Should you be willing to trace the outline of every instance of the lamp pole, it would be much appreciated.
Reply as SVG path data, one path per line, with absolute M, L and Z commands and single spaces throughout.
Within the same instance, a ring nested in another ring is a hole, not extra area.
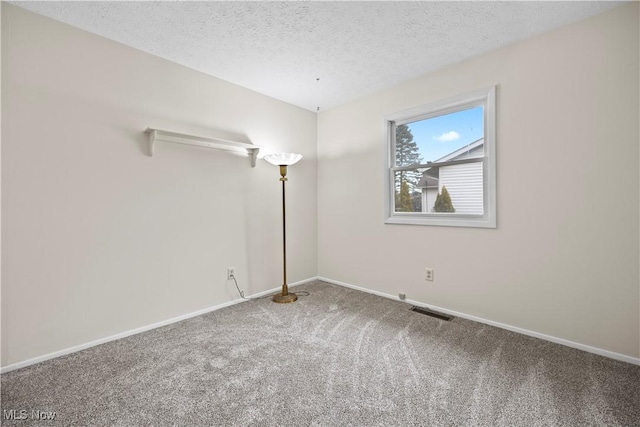
M 286 208 L 285 185 L 287 178 L 287 167 L 299 161 L 303 157 L 299 154 L 291 153 L 277 153 L 264 156 L 265 160 L 274 165 L 279 166 L 280 176 L 280 180 L 282 183 L 282 224 L 283 246 L 283 281 L 281 293 L 273 296 L 272 300 L 277 303 L 290 303 L 296 301 L 298 298 L 295 293 L 289 293 L 287 281 L 287 267 L 286 236 Z
M 283 282 L 281 294 L 278 294 L 273 297 L 273 301 L 279 303 L 289 303 L 297 300 L 297 295 L 294 293 L 289 293 L 288 289 L 287 278 L 286 251 L 286 206 L 285 187 L 285 183 L 288 179 L 286 178 L 287 170 L 287 165 L 279 165 L 282 185 L 282 219 L 283 241 Z

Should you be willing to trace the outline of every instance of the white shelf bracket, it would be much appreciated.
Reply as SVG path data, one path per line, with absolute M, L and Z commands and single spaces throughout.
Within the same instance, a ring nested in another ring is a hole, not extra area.
M 228 151 L 242 152 L 249 155 L 252 167 L 255 167 L 260 147 L 252 144 L 241 142 L 182 134 L 156 129 L 148 128 L 144 131 L 149 135 L 149 156 L 154 156 L 154 146 L 157 141 L 176 143 L 195 146 Z
M 149 156 L 152 157 L 154 153 L 154 145 L 157 134 L 157 131 L 155 130 L 151 130 L 149 133 Z
M 251 158 L 251 166 L 254 167 L 256 166 L 256 163 L 259 151 L 259 148 L 249 148 L 251 149 L 247 149 Z

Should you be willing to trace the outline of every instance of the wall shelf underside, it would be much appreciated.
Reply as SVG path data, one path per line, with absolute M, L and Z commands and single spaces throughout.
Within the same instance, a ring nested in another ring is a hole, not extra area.
M 247 153 L 250 158 L 252 167 L 255 167 L 256 161 L 260 147 L 255 145 L 241 142 L 227 140 L 202 137 L 171 132 L 157 129 L 148 128 L 144 131 L 149 135 L 149 155 L 153 157 L 154 151 L 154 145 L 157 141 L 183 144 L 221 150 Z

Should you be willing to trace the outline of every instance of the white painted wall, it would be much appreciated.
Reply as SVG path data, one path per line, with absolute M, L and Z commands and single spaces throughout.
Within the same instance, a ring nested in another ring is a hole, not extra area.
M 634 2 L 599 16 L 475 58 L 349 104 L 320 113 L 318 127 L 318 180 L 319 276 L 389 294 L 406 293 L 406 298 L 637 358 L 640 354 L 639 197 L 639 6 Z M 384 225 L 383 115 L 464 93 L 497 83 L 497 145 L 498 229 L 482 229 L 393 225 Z M 424 267 L 435 268 L 435 282 L 424 281 Z
M 152 127 L 197 135 L 245 140 L 279 151 L 298 151 L 305 157 L 288 171 L 288 262 L 290 283 L 317 276 L 316 114 L 267 97 L 3 3 L 2 5 L 2 367 L 158 322 L 238 298 L 233 282 L 226 282 L 226 267 L 235 266 L 239 283 L 248 294 L 281 286 L 281 190 L 277 168 L 261 160 L 253 170 L 247 158 L 225 152 L 157 142 L 154 158 L 147 155 L 145 128 Z

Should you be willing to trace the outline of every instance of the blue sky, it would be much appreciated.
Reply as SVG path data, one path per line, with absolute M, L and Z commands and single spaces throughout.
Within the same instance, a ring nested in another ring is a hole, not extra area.
M 414 140 L 419 146 L 424 164 L 428 161 L 434 161 L 484 136 L 483 106 L 474 108 L 446 115 L 407 124 L 412 133 Z

